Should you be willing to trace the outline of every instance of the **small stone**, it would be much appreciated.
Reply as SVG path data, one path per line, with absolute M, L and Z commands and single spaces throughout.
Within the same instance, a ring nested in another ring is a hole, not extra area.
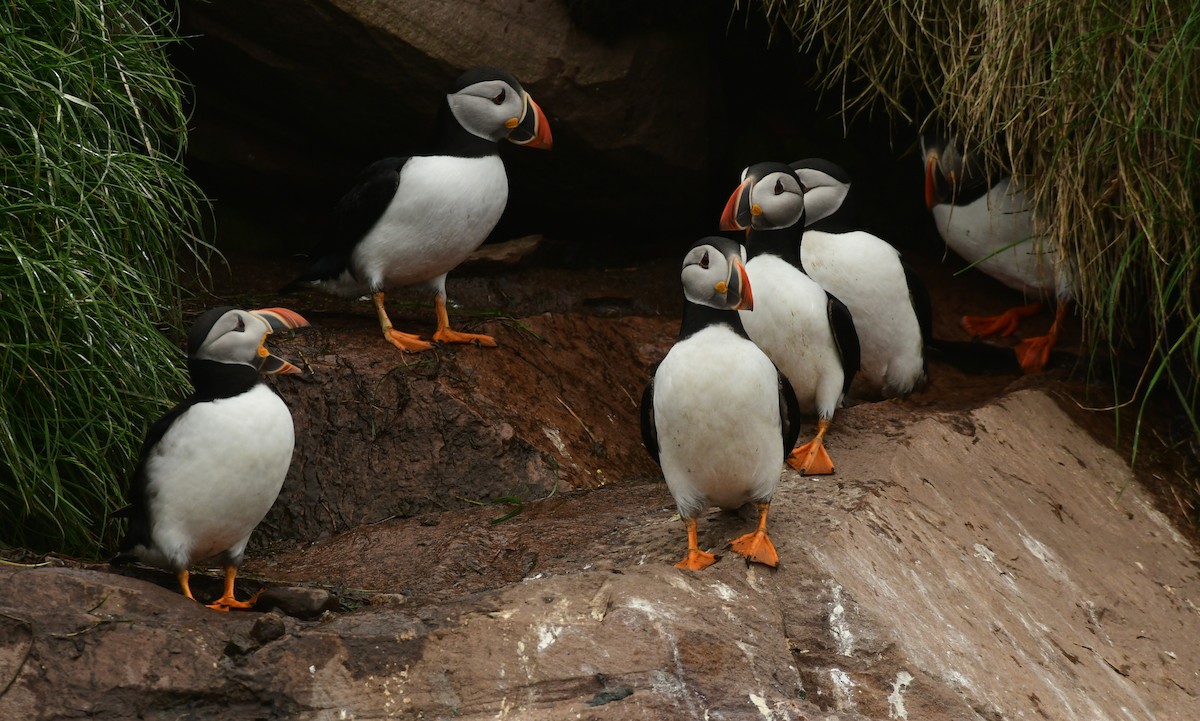
M 318 619 L 324 612 L 337 609 L 340 605 L 336 596 L 325 589 L 301 587 L 270 587 L 264 591 L 257 604 L 257 608 L 265 610 L 277 609 L 287 615 L 306 620 Z
M 283 617 L 279 613 L 272 611 L 261 616 L 253 625 L 249 635 L 262 646 L 281 637 L 287 632 Z
M 232 657 L 245 655 L 255 650 L 260 645 L 246 635 L 238 633 L 229 639 L 224 649 L 224 655 Z
M 370 596 L 369 602 L 371 606 L 382 607 L 396 607 L 406 605 L 407 599 L 403 594 L 395 593 L 378 593 Z

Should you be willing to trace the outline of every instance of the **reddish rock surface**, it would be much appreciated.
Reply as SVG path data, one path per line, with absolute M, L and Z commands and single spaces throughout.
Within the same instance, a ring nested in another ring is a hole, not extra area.
M 244 595 L 265 584 L 272 612 L 214 613 L 181 598 L 169 573 L 47 558 L 45 566 L 0 565 L 0 718 L 579 719 L 1097 719 L 1193 720 L 1200 691 L 1200 558 L 1141 485 L 1155 467 L 1132 472 L 1121 457 L 1084 429 L 1109 423 L 1077 410 L 1083 384 L 1068 379 L 1063 362 L 1041 377 L 972 376 L 935 363 L 933 383 L 907 401 L 858 404 L 839 412 L 828 440 L 839 473 L 818 479 L 785 472 L 771 513 L 771 533 L 783 559 L 778 571 L 748 565 L 731 553 L 701 574 L 676 570 L 685 539 L 668 492 L 638 444 L 636 399 L 651 366 L 669 347 L 676 329 L 675 262 L 580 273 L 539 269 L 452 279 L 456 323 L 497 333 L 499 349 L 458 348 L 404 358 L 382 342 L 367 304 L 270 294 L 294 269 L 235 257 L 236 274 L 216 277 L 219 298 L 250 306 L 285 304 L 306 313 L 314 328 L 271 345 L 314 372 L 275 383 L 295 413 L 300 443 L 284 494 L 255 539 L 239 588 Z M 718 552 L 753 523 L 753 513 L 712 513 L 701 521 L 701 545 Z M 979 284 L 939 277 L 934 300 L 972 312 L 996 301 L 962 288 Z M 394 316 L 399 326 L 429 332 L 433 313 L 426 307 L 400 307 Z M 219 572 L 193 577 L 200 598 L 218 594 Z M 938 333 L 954 333 L 953 318 L 942 318 Z

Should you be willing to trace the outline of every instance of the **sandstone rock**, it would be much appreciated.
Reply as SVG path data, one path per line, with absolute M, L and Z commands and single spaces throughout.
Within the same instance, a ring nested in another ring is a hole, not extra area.
M 1192 721 L 1200 688 L 1198 554 L 1152 505 L 1123 462 L 1072 422 L 1045 393 L 1027 389 L 973 411 L 931 411 L 884 402 L 847 408 L 828 441 L 841 469 L 836 477 L 806 479 L 786 471 L 772 510 L 770 530 L 783 560 L 777 571 L 747 565 L 731 554 L 700 574 L 671 568 L 683 550 L 683 532 L 662 484 L 625 483 L 555 496 L 494 527 L 490 507 L 444 512 L 435 526 L 400 520 L 372 526 L 370 540 L 354 533 L 248 565 L 249 572 L 297 583 L 307 571 L 299 556 L 339 562 L 339 580 L 352 587 L 370 575 L 384 593 L 419 581 L 386 583 L 390 572 L 429 582 L 403 606 L 369 604 L 321 622 L 302 623 L 273 641 L 226 656 L 231 639 L 253 636 L 258 613 L 215 613 L 145 581 L 90 569 L 0 567 L 0 708 L 2 718 L 334 718 L 591 719 L 734 719 L 821 720 L 1069 718 Z M 447 579 L 432 570 L 489 539 L 500 549 L 524 546 L 537 553 L 537 567 L 523 580 L 506 578 L 485 565 L 469 573 L 493 582 L 430 593 Z M 701 545 L 717 550 L 753 522 L 752 514 L 713 513 L 701 521 Z M 395 553 L 420 533 L 430 553 Z
M 592 487 L 656 470 L 640 445 L 637 403 L 646 369 L 635 350 L 640 340 L 670 332 L 674 322 L 641 318 L 597 319 L 548 315 L 488 322 L 483 328 L 499 337 L 500 349 L 463 348 L 407 358 L 382 342 L 368 305 L 367 314 L 351 319 L 308 314 L 315 327 L 288 339 L 271 340 L 281 357 L 303 358 L 309 377 L 280 379 L 274 386 L 294 413 L 298 445 L 280 498 L 256 533 L 253 543 L 305 542 L 379 521 L 505 499 L 530 500 L 561 490 Z M 425 323 L 432 320 L 431 309 L 421 315 Z

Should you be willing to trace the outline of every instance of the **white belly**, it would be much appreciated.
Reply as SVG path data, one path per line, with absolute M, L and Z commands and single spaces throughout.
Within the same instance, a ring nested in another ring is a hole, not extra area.
M 497 154 L 478 158 L 460 158 L 449 156 L 413 157 L 404 165 L 395 197 L 381 218 L 354 250 L 349 264 L 364 287 L 358 287 L 358 292 L 425 283 L 441 286 L 447 273 L 456 267 L 481 245 L 499 220 L 507 204 L 508 182 L 502 161 Z
M 1032 297 L 1071 296 L 1071 280 L 1066 268 L 1046 238 L 1035 234 L 1033 213 L 1026 194 L 1014 183 L 1004 179 L 978 200 L 965 206 L 937 205 L 932 210 L 939 233 L 951 249 L 976 268 L 1014 289 Z
M 149 506 L 153 547 L 148 562 L 171 567 L 183 567 L 226 551 L 239 560 L 252 531 L 272 507 L 287 474 L 294 445 L 294 428 L 291 415 L 283 401 L 267 386 L 262 384 L 236 397 L 196 404 L 176 420 L 154 449 L 147 463 Z
M 861 347 L 861 363 L 854 385 L 872 394 L 907 395 L 924 376 L 923 347 L 919 323 L 912 305 L 906 277 L 897 251 L 883 240 L 867 232 L 856 232 L 832 234 L 819 231 L 805 231 L 801 248 L 801 260 L 806 272 L 824 288 L 844 303 L 852 314 Z
M 841 402 L 844 374 L 828 319 L 827 298 L 824 290 L 808 276 L 776 256 L 762 255 L 751 259 L 746 265 L 754 300 L 754 311 L 740 311 L 740 316 L 748 335 L 782 371 L 792 385 L 802 411 L 830 418 Z
M 672 348 L 655 372 L 654 413 L 663 475 L 683 517 L 695 517 L 710 505 L 734 509 L 750 501 L 768 501 L 772 496 L 781 473 L 784 456 L 779 408 L 777 370 L 757 347 L 724 325 L 705 328 Z

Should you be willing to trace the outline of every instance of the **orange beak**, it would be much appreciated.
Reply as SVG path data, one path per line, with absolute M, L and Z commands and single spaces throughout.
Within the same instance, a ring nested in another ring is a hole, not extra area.
M 524 95 L 525 108 L 519 121 L 509 134 L 508 139 L 515 144 L 527 147 L 543 149 L 551 149 L 553 142 L 552 135 L 548 121 L 544 113 L 527 92 Z
M 738 276 L 739 290 L 739 302 L 734 309 L 752 311 L 754 306 L 752 291 L 750 281 L 746 270 L 740 258 L 735 256 L 731 259 Z
M 266 322 L 271 329 L 263 338 L 264 344 L 260 344 L 259 355 L 261 359 L 260 372 L 271 375 L 302 374 L 301 369 L 286 361 L 271 354 L 265 347 L 266 336 L 275 331 L 287 329 L 293 330 L 299 328 L 308 326 L 309 322 L 298 313 L 282 307 L 274 307 L 249 311 Z
M 930 153 L 927 157 L 925 173 L 925 201 L 928 209 L 931 209 L 941 201 L 938 195 L 935 174 L 937 171 L 938 156 L 934 153 Z
M 723 211 L 720 222 L 720 229 L 724 231 L 731 231 L 749 228 L 752 222 L 750 192 L 754 182 L 754 178 L 746 178 L 732 193 Z

